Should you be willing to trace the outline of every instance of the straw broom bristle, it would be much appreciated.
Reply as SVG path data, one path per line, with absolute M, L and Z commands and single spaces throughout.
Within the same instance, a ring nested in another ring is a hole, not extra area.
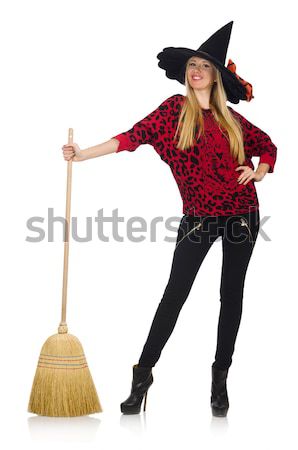
M 87 363 L 81 343 L 75 336 L 67 333 L 60 332 L 49 337 L 44 344 L 41 351 L 32 387 L 28 408 L 28 412 L 30 412 L 45 416 L 68 417 L 86 415 L 103 411 Z

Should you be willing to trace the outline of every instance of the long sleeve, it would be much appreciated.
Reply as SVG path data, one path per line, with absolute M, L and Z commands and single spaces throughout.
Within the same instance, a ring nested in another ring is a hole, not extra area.
M 244 141 L 244 146 L 246 155 L 250 158 L 254 156 L 260 156 L 259 163 L 268 163 L 270 167 L 269 166 L 269 171 L 271 174 L 274 170 L 274 166 L 276 161 L 277 153 L 277 148 L 267 133 L 262 130 L 253 124 L 249 121 L 242 115 L 231 108 L 233 114 L 238 118 L 241 125 L 243 131 Z
M 118 134 L 112 137 L 118 140 L 120 143 L 117 150 L 117 153 L 123 150 L 133 151 L 142 144 L 151 144 L 154 148 L 158 138 L 166 133 L 166 115 L 167 117 L 171 99 L 175 96 L 171 96 L 165 100 L 153 111 L 141 120 L 134 124 L 132 128 L 124 132 Z

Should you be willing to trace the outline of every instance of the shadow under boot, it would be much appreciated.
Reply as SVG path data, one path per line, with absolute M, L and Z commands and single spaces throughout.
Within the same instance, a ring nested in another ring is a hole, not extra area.
M 153 382 L 152 367 L 139 367 L 136 363 L 133 367 L 133 378 L 131 388 L 131 392 L 129 396 L 125 401 L 120 404 L 121 412 L 125 414 L 136 414 L 140 412 L 142 402 L 144 397 L 144 405 L 143 409 L 145 412 L 146 408 L 147 394 L 149 388 Z
M 227 375 L 229 369 L 221 369 L 217 368 L 212 364 L 212 375 L 211 398 L 211 404 L 212 412 L 213 416 L 220 417 L 225 417 L 227 413 L 229 407 L 229 403 L 226 384 Z

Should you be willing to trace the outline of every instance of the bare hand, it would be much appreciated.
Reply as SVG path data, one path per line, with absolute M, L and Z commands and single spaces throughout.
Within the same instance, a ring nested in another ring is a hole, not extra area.
M 240 175 L 237 180 L 239 184 L 243 184 L 246 185 L 249 181 L 253 180 L 257 181 L 261 181 L 263 179 L 264 175 L 253 171 L 249 166 L 239 166 L 234 170 L 238 171 L 239 170 L 243 170 L 243 171 Z
M 72 161 L 82 161 L 85 159 L 84 154 L 84 153 L 76 143 L 72 143 L 74 144 L 67 144 L 63 145 L 62 149 L 64 158 L 67 162 L 68 161 L 72 159 Z

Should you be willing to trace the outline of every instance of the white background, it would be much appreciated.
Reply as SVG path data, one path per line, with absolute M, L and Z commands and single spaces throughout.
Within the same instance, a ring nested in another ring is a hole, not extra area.
M 11 1 L 1 2 L 0 19 L 1 55 L 1 184 L 2 202 L 1 239 L 2 281 L 1 341 L 2 345 L 1 396 L 1 437 L 7 448 L 41 448 L 101 448 L 146 449 L 159 448 L 250 449 L 297 448 L 297 308 L 296 285 L 297 224 L 296 167 L 296 104 L 297 99 L 296 20 L 292 2 L 186 1 L 171 0 L 148 3 L 133 1 Z M 27 405 L 41 347 L 45 340 L 57 331 L 60 319 L 63 259 L 62 226 L 56 223 L 53 243 L 47 240 L 48 210 L 53 207 L 55 217 L 65 215 L 66 167 L 61 148 L 67 141 L 68 126 L 74 128 L 74 139 L 83 149 L 104 142 L 114 135 L 127 130 L 171 95 L 185 92 L 185 87 L 166 77 L 164 71 L 158 67 L 156 55 L 166 46 L 183 46 L 195 49 L 214 32 L 231 20 L 235 20 L 227 56 L 235 62 L 238 74 L 253 84 L 255 99 L 232 106 L 269 135 L 279 149 L 274 171 L 257 184 L 261 218 L 270 216 L 263 228 L 270 241 L 260 234 L 246 276 L 243 313 L 228 381 L 230 408 L 226 419 L 212 419 L 210 406 L 211 366 L 215 352 L 221 266 L 221 242 L 217 241 L 206 256 L 173 332 L 153 372 L 155 382 L 149 390 L 146 415 L 122 416 L 119 403 L 129 396 L 133 366 L 140 354 L 169 275 L 176 235 L 165 228 L 166 217 L 182 217 L 182 202 L 173 175 L 151 146 L 145 145 L 131 153 L 127 151 L 73 164 L 71 214 L 78 219 L 80 235 L 84 236 L 87 217 L 93 217 L 93 236 L 89 242 L 70 241 L 67 323 L 70 332 L 81 340 L 103 409 L 101 414 L 69 419 L 40 417 L 27 413 Z M 98 239 L 94 218 L 102 207 L 105 216 L 110 216 L 115 208 L 124 219 L 118 230 L 124 242 L 114 240 L 110 224 L 105 225 L 106 243 Z M 145 236 L 141 242 L 131 242 L 126 233 L 127 220 L 134 216 L 143 217 L 148 225 L 147 231 L 135 232 L 134 236 Z M 28 219 L 34 216 L 42 217 L 46 238 L 36 244 L 25 239 L 37 235 L 27 228 Z M 150 221 L 161 215 L 155 242 L 150 239 Z

